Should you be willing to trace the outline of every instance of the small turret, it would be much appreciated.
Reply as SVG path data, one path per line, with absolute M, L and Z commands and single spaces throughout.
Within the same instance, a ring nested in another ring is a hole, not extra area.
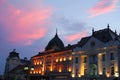
M 92 28 L 92 35 L 94 35 L 94 28 Z
M 108 23 L 107 27 L 109 30 L 110 27 Z

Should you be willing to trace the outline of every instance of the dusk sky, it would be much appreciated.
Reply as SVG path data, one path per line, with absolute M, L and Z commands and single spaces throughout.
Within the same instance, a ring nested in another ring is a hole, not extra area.
M 116 30 L 119 35 L 120 31 L 120 1 L 118 0 L 0 0 L 0 74 L 3 74 L 5 65 L 6 58 L 8 57 L 10 51 L 11 52 L 14 48 L 19 54 L 20 58 L 28 57 L 28 59 L 33 56 L 37 54 L 38 52 L 43 51 L 46 46 L 48 43 L 54 36 L 56 32 L 56 28 L 57 28 L 59 37 L 61 38 L 65 45 L 70 44 L 76 44 L 83 37 L 91 35 L 92 29 L 93 28 L 96 30 L 94 31 L 98 30 L 103 29 L 107 27 L 107 24 L 110 24 L 110 28 L 114 31 Z

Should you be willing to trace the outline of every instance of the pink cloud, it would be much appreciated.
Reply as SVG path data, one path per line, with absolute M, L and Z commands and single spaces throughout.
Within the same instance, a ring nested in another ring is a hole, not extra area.
M 63 37 L 69 42 L 71 42 L 77 40 L 81 40 L 79 39 L 88 35 L 89 34 L 85 31 L 75 34 L 70 35 Z
M 5 1 L 6 0 L 0 0 L 0 8 L 2 6 Z
M 2 14 L 0 16 L 0 22 L 4 27 L 5 33 L 7 34 L 6 39 L 13 43 L 22 43 L 26 45 L 29 45 L 36 40 L 42 38 L 46 33 L 48 29 L 49 21 L 50 18 L 52 14 L 53 8 L 51 7 L 42 7 L 42 8 L 38 10 L 34 9 L 27 11 L 29 10 L 25 10 L 17 8 L 16 7 L 12 5 L 10 5 L 6 6 L 3 10 L 0 10 L 1 13 L 2 11 Z
M 117 6 L 118 0 L 99 0 L 101 1 L 97 3 L 94 7 L 89 10 L 89 11 L 91 15 L 91 17 L 97 16 L 102 14 L 110 12 L 114 10 Z

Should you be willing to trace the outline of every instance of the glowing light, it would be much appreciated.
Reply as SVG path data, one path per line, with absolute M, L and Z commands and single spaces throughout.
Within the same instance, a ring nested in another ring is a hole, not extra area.
M 62 62 L 62 58 L 60 58 L 60 62 Z
M 101 53 L 97 54 L 100 56 L 103 54 Z
M 27 66 L 23 68 L 25 69 L 23 70 L 28 70 L 30 68 Z
M 38 63 L 34 62 L 34 66 L 35 65 Z
M 108 77 L 110 77 L 110 75 L 108 71 L 106 75 Z
M 37 65 L 39 65 L 39 62 L 37 62 Z
M 66 61 L 66 60 L 65 56 L 63 60 Z
M 32 71 L 35 69 L 32 67 L 31 70 Z
M 81 77 L 80 73 L 79 72 L 78 77 Z
M 44 67 L 43 66 L 42 71 L 44 71 Z
M 62 68 L 59 68 L 59 72 L 62 72 Z
M 51 73 L 53 70 L 52 66 L 50 69 Z
M 32 71 L 30 71 L 30 74 L 32 74 Z
M 58 59 L 56 59 L 56 62 L 58 62 Z
M 102 72 L 100 70 L 99 75 L 102 75 Z
M 33 73 L 35 74 L 35 70 Z
M 43 71 L 41 75 L 44 75 L 44 73 Z
M 39 70 L 39 75 L 41 72 L 41 70 Z
M 69 60 L 72 60 L 72 57 L 70 55 Z
M 42 64 L 42 61 L 40 61 L 40 64 Z
M 37 74 L 38 74 L 38 71 L 34 72 Z
M 72 75 L 73 79 L 75 76 L 75 74 L 73 72 Z
M 72 70 L 72 68 L 69 68 L 68 71 L 71 72 Z
M 115 77 L 119 77 L 119 74 L 117 70 L 115 73 Z

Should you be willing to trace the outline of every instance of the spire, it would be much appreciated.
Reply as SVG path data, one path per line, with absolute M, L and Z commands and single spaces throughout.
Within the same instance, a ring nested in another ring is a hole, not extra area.
M 117 34 L 117 31 L 115 29 L 115 34 Z
M 110 27 L 108 23 L 107 27 L 109 30 Z
M 58 32 L 56 27 L 56 32 L 55 36 L 58 36 L 57 32 Z
M 92 28 L 92 36 L 94 33 L 94 28 Z
M 57 33 L 57 27 L 56 29 L 56 35 Z

